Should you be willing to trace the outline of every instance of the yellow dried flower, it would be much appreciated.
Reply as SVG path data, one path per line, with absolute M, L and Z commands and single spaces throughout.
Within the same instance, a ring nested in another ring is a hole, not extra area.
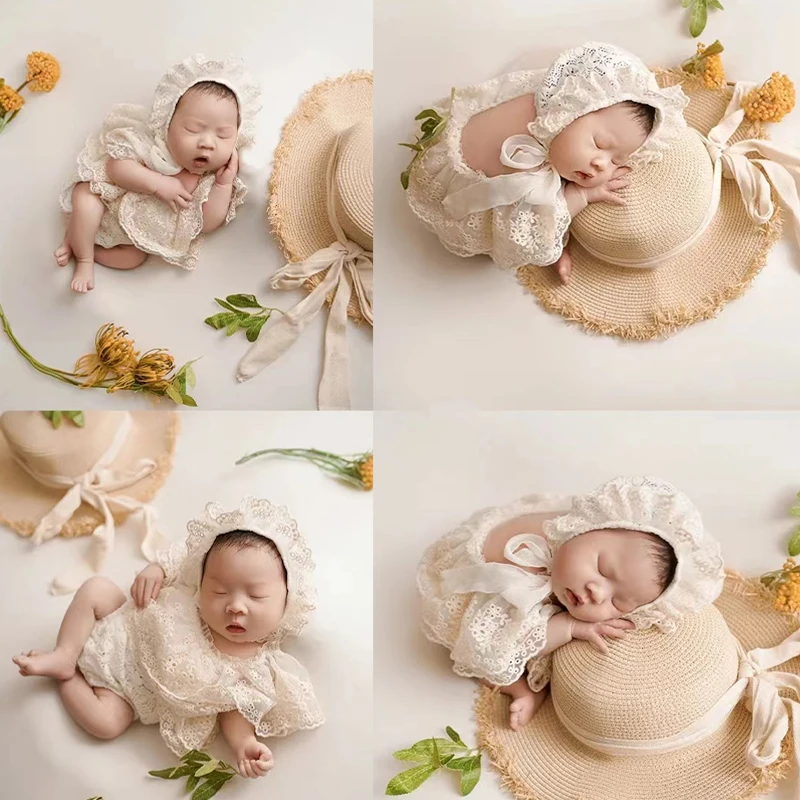
M 49 92 L 54 88 L 60 77 L 60 64 L 52 54 L 40 51 L 34 51 L 27 56 L 27 76 L 28 88 L 34 92 Z
M 357 463 L 357 468 L 361 478 L 365 490 L 370 491 L 372 490 L 374 485 L 373 462 L 373 455 L 371 452 L 365 459 Z
M 89 388 L 97 385 L 111 374 L 115 373 L 120 376 L 132 371 L 135 367 L 138 354 L 135 350 L 133 341 L 129 339 L 127 331 L 109 322 L 100 328 L 95 338 L 96 353 L 84 355 L 76 362 L 74 370 L 77 376 L 86 378 L 83 387 Z
M 19 111 L 25 103 L 24 98 L 15 90 L 10 86 L 3 83 L 0 87 L 0 111 L 7 112 L 12 112 Z
M 149 388 L 156 384 L 166 383 L 167 376 L 171 373 L 175 366 L 174 358 L 168 351 L 160 349 L 145 352 L 136 365 L 134 372 L 136 383 Z
M 698 71 L 702 78 L 705 86 L 710 89 L 722 87 L 725 83 L 725 74 L 722 62 L 721 57 L 718 53 L 705 56 L 706 48 L 703 44 L 698 44 L 697 49 L 697 53 L 700 58 L 698 65 Z
M 795 88 L 788 76 L 775 72 L 763 85 L 752 90 L 743 98 L 742 105 L 746 117 L 752 121 L 778 122 L 794 108 L 795 102 Z
M 373 455 L 371 451 L 350 456 L 344 456 L 312 448 L 271 448 L 249 454 L 239 459 L 236 464 L 242 464 L 261 456 L 274 454 L 304 459 L 316 465 L 324 471 L 332 474 L 341 480 L 360 489 L 368 491 L 373 489 Z
M 128 390 L 132 389 L 136 381 L 135 380 L 133 372 L 126 372 L 126 373 L 116 378 L 113 384 L 107 388 L 107 393 L 113 393 L 122 390 Z

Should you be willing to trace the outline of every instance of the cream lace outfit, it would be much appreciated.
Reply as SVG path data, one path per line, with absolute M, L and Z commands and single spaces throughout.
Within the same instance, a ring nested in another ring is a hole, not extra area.
M 324 719 L 307 672 L 296 659 L 279 648 L 284 636 L 298 634 L 306 623 L 308 613 L 314 608 L 315 594 L 310 578 L 314 567 L 310 551 L 285 508 L 273 506 L 265 500 L 246 498 L 237 511 L 226 512 L 216 503 L 209 504 L 203 517 L 189 521 L 187 539 L 158 554 L 157 560 L 167 576 L 159 598 L 140 610 L 130 600 L 111 614 L 97 622 L 77 664 L 90 686 L 107 688 L 127 699 L 141 723 L 158 724 L 165 743 L 176 755 L 208 746 L 218 733 L 217 714 L 236 709 L 255 727 L 256 736 L 273 737 L 320 726 Z M 218 651 L 197 607 L 202 560 L 218 535 L 238 529 L 256 532 L 272 540 L 281 554 L 288 576 L 287 605 L 280 625 L 253 657 L 234 657 Z
M 498 685 L 510 685 L 527 671 L 527 681 L 533 692 L 542 689 L 550 680 L 550 655 L 537 657 L 546 644 L 547 621 L 563 609 L 551 593 L 550 572 L 553 557 L 564 542 L 590 530 L 617 528 L 655 533 L 672 545 L 679 563 L 673 581 L 656 600 L 623 616 L 640 629 L 655 625 L 663 630 L 674 630 L 677 618 L 710 605 L 723 589 L 724 571 L 719 543 L 705 531 L 699 513 L 688 497 L 658 478 L 618 478 L 583 496 L 533 495 L 504 506 L 481 510 L 425 550 L 416 580 L 422 600 L 422 626 L 425 637 L 450 649 L 454 672 L 463 676 L 481 678 Z M 486 563 L 482 553 L 487 536 L 499 525 L 524 515 L 552 512 L 553 517 L 542 524 L 543 534 L 520 534 L 509 539 L 503 555 L 514 564 Z M 521 567 L 539 567 L 545 571 L 533 574 Z
M 72 190 L 77 182 L 88 182 L 92 192 L 102 198 L 106 209 L 95 239 L 95 244 L 108 248 L 120 245 L 133 245 L 141 251 L 158 256 L 170 263 L 185 269 L 194 269 L 204 237 L 202 210 L 216 179 L 213 172 L 200 177 L 189 207 L 175 212 L 156 196 L 124 190 L 111 182 L 105 169 L 108 158 L 133 160 L 164 175 L 177 175 L 182 169 L 173 159 L 166 144 L 169 125 L 180 97 L 193 85 L 202 81 L 214 81 L 225 85 L 236 94 L 241 119 L 236 148 L 247 148 L 253 144 L 255 133 L 255 117 L 260 107 L 260 88 L 239 59 L 209 60 L 199 54 L 172 67 L 158 84 L 152 109 L 130 104 L 116 104 L 105 118 L 99 131 L 90 136 L 78 158 L 77 170 L 61 192 L 60 203 L 63 212 L 72 212 Z M 225 220 L 225 225 L 234 218 L 238 207 L 243 204 L 247 189 L 238 175 L 234 179 L 232 196 Z
M 561 54 L 548 69 L 516 71 L 454 92 L 454 97 L 435 103 L 434 108 L 449 119 L 442 133 L 412 167 L 406 195 L 413 212 L 437 235 L 447 250 L 464 257 L 487 253 L 502 268 L 513 269 L 525 265 L 548 265 L 557 261 L 566 243 L 571 218 L 567 208 L 561 178 L 548 159 L 550 145 L 559 132 L 581 116 L 627 100 L 648 104 L 657 110 L 653 131 L 628 163 L 632 166 L 660 159 L 662 153 L 686 125 L 682 112 L 688 101 L 679 86 L 660 89 L 652 72 L 635 56 L 611 45 L 591 42 Z M 461 150 L 462 130 L 474 115 L 525 94 L 535 94 L 536 117 L 525 134 L 510 136 L 501 145 L 500 162 L 516 172 L 490 177 L 467 166 Z

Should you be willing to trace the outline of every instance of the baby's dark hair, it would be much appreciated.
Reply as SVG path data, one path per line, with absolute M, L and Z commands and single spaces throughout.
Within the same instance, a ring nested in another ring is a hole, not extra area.
M 656 568 L 656 576 L 660 589 L 662 594 L 671 583 L 675 575 L 678 561 L 673 548 L 666 540 L 655 534 L 647 533 L 647 537 L 649 542 L 649 548 L 652 561 Z
M 229 549 L 242 550 L 248 548 L 266 549 L 277 561 L 281 565 L 283 581 L 287 582 L 287 574 L 285 565 L 276 545 L 272 540 L 251 531 L 241 530 L 234 530 L 217 536 L 211 547 L 204 556 L 201 569 L 201 583 L 204 576 L 207 561 L 211 553 L 216 550 Z
M 230 99 L 236 104 L 237 110 L 237 129 L 241 124 L 241 115 L 237 98 L 234 92 L 227 86 L 218 82 L 217 81 L 203 81 L 193 84 L 187 92 L 191 91 L 195 91 L 215 97 L 219 99 Z
M 654 128 L 656 117 L 656 111 L 655 107 L 645 104 L 633 101 L 625 101 L 620 104 L 629 109 L 633 117 L 640 123 L 648 137 Z

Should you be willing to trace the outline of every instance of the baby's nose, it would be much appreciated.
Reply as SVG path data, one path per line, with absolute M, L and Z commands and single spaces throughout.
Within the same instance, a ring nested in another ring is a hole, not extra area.
M 592 583 L 587 584 L 587 592 L 589 596 L 591 601 L 596 604 L 601 604 L 603 601 L 603 594 L 601 588 L 596 584 L 592 582 Z

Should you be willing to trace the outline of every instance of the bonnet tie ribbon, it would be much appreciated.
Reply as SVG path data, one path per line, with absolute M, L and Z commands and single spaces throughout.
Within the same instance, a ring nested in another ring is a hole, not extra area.
M 500 152 L 500 160 L 503 165 L 518 171 L 517 173 L 499 175 L 473 183 L 449 195 L 442 203 L 447 214 L 453 219 L 461 219 L 471 214 L 522 201 L 533 206 L 554 205 L 561 186 L 561 177 L 553 166 L 547 162 L 547 152 L 539 142 L 530 135 L 521 134 L 509 137 L 503 142 Z
M 760 139 L 749 139 L 728 145 L 728 141 L 744 120 L 744 110 L 741 106 L 743 97 L 758 84 L 739 81 L 735 86 L 733 96 L 721 121 L 704 137 L 707 148 L 714 163 L 721 160 L 724 177 L 735 179 L 741 193 L 748 214 L 756 224 L 763 224 L 769 221 L 774 213 L 770 183 L 784 208 L 790 213 L 796 238 L 800 241 L 800 199 L 797 194 L 800 183 L 800 151 Z M 764 158 L 748 159 L 747 154 L 754 151 Z
M 126 411 L 111 444 L 94 466 L 82 475 L 75 477 L 56 475 L 46 475 L 17 459 L 17 464 L 39 483 L 50 488 L 66 490 L 65 494 L 37 525 L 32 537 L 33 544 L 37 546 L 61 533 L 62 530 L 84 501 L 102 514 L 104 521 L 93 530 L 89 565 L 74 569 L 55 578 L 50 585 L 51 594 L 66 594 L 74 592 L 85 579 L 103 570 L 108 554 L 114 549 L 115 523 L 111 507 L 116 506 L 130 512 L 141 533 L 141 552 L 150 562 L 154 561 L 156 552 L 162 545 L 163 538 L 156 528 L 157 513 L 153 507 L 134 498 L 120 495 L 113 496 L 108 493 L 132 486 L 153 472 L 157 464 L 150 459 L 143 458 L 131 469 L 126 471 L 109 469 L 124 445 L 132 428 L 132 418 Z
M 321 310 L 330 292 L 335 290 L 326 328 L 324 362 L 318 392 L 318 406 L 320 410 L 350 410 L 349 381 L 349 362 L 346 335 L 349 302 L 354 291 L 362 315 L 369 324 L 373 324 L 372 295 L 373 254 L 347 238 L 338 222 L 332 207 L 333 177 L 338 145 L 338 140 L 328 165 L 327 180 L 328 216 L 338 241 L 318 251 L 302 262 L 286 264 L 273 275 L 270 286 L 277 289 L 298 289 L 312 276 L 326 273 L 322 280 L 305 298 L 266 329 L 239 362 L 236 378 L 241 382 L 248 380 L 285 353 Z
M 514 564 L 490 562 L 474 566 L 449 569 L 442 573 L 443 587 L 446 593 L 464 593 L 477 592 L 500 595 L 524 614 L 528 614 L 537 605 L 545 600 L 552 592 L 549 572 L 552 559 L 550 547 L 545 537 L 534 534 L 521 534 L 510 538 L 504 549 L 504 557 Z M 547 569 L 547 573 L 532 573 L 519 567 L 535 567 Z

